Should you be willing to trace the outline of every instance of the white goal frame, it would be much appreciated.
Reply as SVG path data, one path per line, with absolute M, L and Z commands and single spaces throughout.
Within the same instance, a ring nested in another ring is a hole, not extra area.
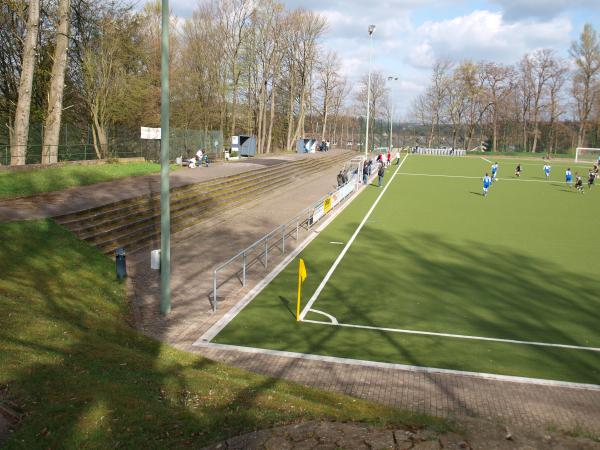
M 597 162 L 598 161 L 598 157 L 600 157 L 600 148 L 591 148 L 580 147 L 576 148 L 575 162 L 581 162 L 581 160 L 580 155 L 582 151 L 591 152 L 592 154 L 597 153 L 597 155 L 593 162 Z M 585 162 L 589 162 L 591 161 L 587 161 Z

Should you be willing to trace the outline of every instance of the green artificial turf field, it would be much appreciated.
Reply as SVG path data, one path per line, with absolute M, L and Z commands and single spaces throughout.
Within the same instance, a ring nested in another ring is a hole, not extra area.
M 298 261 L 292 262 L 212 341 L 218 343 L 382 362 L 600 384 L 600 256 L 597 252 L 600 226 L 600 190 L 597 186 L 581 195 L 563 183 L 567 161 L 553 162 L 551 180 L 544 179 L 542 160 L 500 160 L 499 179 L 484 199 L 481 179 L 491 164 L 481 158 L 409 156 L 396 174 L 396 165 L 387 170 L 386 182 L 391 183 L 307 313 L 303 322 L 294 321 Z M 304 307 L 345 247 L 361 222 L 383 189 L 370 186 L 350 205 L 301 253 L 309 274 L 303 288 Z M 587 179 L 588 164 L 569 164 Z M 513 175 L 517 162 L 521 162 L 523 171 L 520 180 Z

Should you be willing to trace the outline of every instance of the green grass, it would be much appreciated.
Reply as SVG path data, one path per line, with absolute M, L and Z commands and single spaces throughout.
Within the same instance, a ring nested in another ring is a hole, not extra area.
M 529 152 L 502 151 L 491 152 L 490 150 L 485 152 L 469 152 L 469 155 L 480 155 L 485 157 L 496 156 L 511 157 L 530 158 L 528 159 L 537 158 L 541 159 L 549 154 L 545 151 L 539 151 L 535 153 Z M 552 153 L 551 156 L 552 160 L 557 159 L 569 159 L 573 160 L 575 157 L 575 153 L 574 151 L 570 153 Z
M 335 316 L 339 322 L 347 324 L 594 347 L 600 347 L 600 285 L 597 246 L 600 217 L 597 213 L 600 192 L 597 187 L 582 195 L 568 189 L 561 181 L 567 164 L 553 162 L 551 182 L 545 182 L 541 164 L 523 165 L 522 180 L 513 180 L 514 162 L 501 160 L 500 179 L 493 187 L 488 198 L 481 197 L 481 176 L 490 167 L 482 160 L 410 156 L 318 298 L 313 308 Z M 214 342 L 305 353 L 462 370 L 600 384 L 600 352 L 396 333 L 380 330 L 353 329 L 310 323 L 296 323 L 293 318 L 297 261 L 293 262 L 218 335 Z M 369 187 L 301 253 L 310 271 L 302 293 L 307 302 L 343 247 L 329 242 L 347 242 L 381 190 Z M 408 175 L 417 174 L 465 176 L 474 178 L 455 178 Z M 310 312 L 306 319 L 326 321 L 324 316 Z M 388 182 L 394 168 L 386 173 Z
M 354 399 L 248 373 L 189 354 L 143 336 L 128 326 L 124 286 L 116 282 L 113 262 L 51 221 L 0 223 L 0 266 L 3 271 L 0 282 L 0 393 L 6 391 L 11 402 L 18 405 L 24 415 L 23 421 L 7 443 L 7 448 L 171 448 L 189 446 L 196 448 L 235 435 L 275 425 L 313 419 L 353 420 L 382 424 L 427 424 L 444 429 L 443 422 Z
M 160 172 L 160 164 L 148 162 L 133 162 L 131 163 L 114 163 L 99 165 L 72 165 L 60 167 L 44 168 L 20 172 L 0 171 L 0 199 L 4 199 L 25 196 L 64 189 L 66 188 L 86 185 L 133 176 L 145 175 Z M 172 166 L 171 170 L 175 169 L 180 166 Z

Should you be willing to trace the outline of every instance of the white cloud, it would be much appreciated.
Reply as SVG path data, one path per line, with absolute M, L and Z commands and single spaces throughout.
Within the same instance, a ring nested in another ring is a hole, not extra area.
M 446 58 L 456 61 L 465 59 L 480 60 L 490 60 L 507 63 L 514 63 L 524 54 L 540 48 L 562 48 L 569 42 L 572 25 L 568 18 L 560 17 L 544 22 L 530 21 L 506 22 L 500 12 L 475 11 L 470 14 L 447 20 L 424 23 L 416 29 L 413 47 L 407 56 L 408 61 L 415 67 L 423 67 L 435 59 Z

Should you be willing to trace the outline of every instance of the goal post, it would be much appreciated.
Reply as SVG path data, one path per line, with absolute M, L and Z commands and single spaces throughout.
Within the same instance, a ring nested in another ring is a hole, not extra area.
M 575 162 L 600 162 L 600 148 L 589 148 L 579 147 L 576 149 Z

